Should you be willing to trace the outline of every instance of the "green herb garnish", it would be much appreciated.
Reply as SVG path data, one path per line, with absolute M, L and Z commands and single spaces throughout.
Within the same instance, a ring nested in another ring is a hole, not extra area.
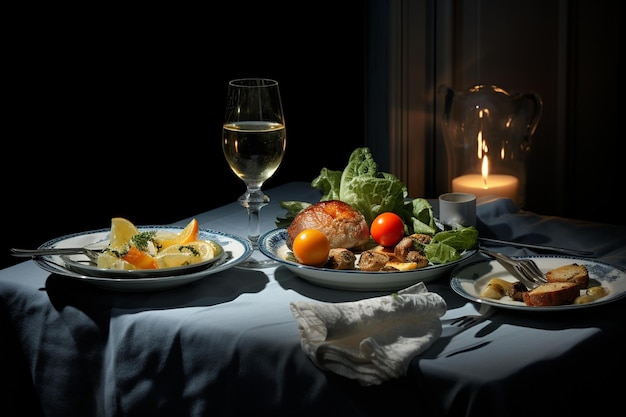
M 147 231 L 145 232 L 141 232 L 135 235 L 130 239 L 132 244 L 138 249 L 143 251 L 147 251 L 148 247 L 148 243 L 151 241 L 156 245 L 155 239 L 156 231 Z
M 178 250 L 181 252 L 182 252 L 185 250 L 187 250 L 191 252 L 193 256 L 200 256 L 200 253 L 195 247 L 191 246 L 180 246 Z

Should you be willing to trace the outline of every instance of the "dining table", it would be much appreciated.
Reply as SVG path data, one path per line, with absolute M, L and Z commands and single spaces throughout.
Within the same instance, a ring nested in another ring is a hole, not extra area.
M 424 351 L 412 358 L 404 376 L 368 386 L 317 366 L 303 351 L 298 325 L 290 308 L 291 302 L 346 303 L 387 295 L 391 291 L 333 288 L 305 279 L 283 263 L 261 268 L 244 268 L 238 265 L 186 282 L 164 288 L 118 290 L 47 270 L 31 258 L 0 270 L 0 377 L 2 381 L 0 408 L 1 416 L 232 416 L 251 415 L 286 416 L 375 416 L 395 414 L 422 416 L 480 416 L 607 415 L 622 407 L 623 383 L 626 367 L 626 297 L 615 297 L 612 302 L 553 311 L 488 306 L 491 314 L 479 323 L 455 332 L 450 319 L 484 313 L 486 304 L 460 294 L 451 287 L 451 269 L 424 283 L 428 290 L 444 298 L 446 305 L 441 335 Z M 591 259 L 623 271 L 626 267 L 626 227 L 617 224 L 589 222 L 535 213 L 521 209 L 510 199 L 487 195 L 477 200 L 476 227 L 481 237 L 506 243 L 480 242 L 482 247 L 515 257 L 543 257 L 550 251 L 515 246 L 514 242 L 591 251 L 589 258 L 572 258 L 577 262 Z M 286 213 L 280 201 L 318 202 L 322 194 L 308 182 L 297 181 L 276 186 L 265 191 L 272 201 L 261 211 L 261 231 L 276 229 L 276 219 Z M 235 202 L 178 221 L 170 226 L 184 227 L 194 217 L 202 229 L 246 237 L 248 221 L 246 210 Z M 478 251 L 458 267 L 488 259 Z M 437 199 L 429 199 L 437 215 Z

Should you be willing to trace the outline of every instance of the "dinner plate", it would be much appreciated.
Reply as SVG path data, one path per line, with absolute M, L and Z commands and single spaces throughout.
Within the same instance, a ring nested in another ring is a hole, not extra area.
M 193 265 L 154 271 L 138 270 L 129 271 L 117 270 L 106 270 L 84 265 L 80 267 L 76 265 L 83 255 L 72 255 L 70 263 L 67 256 L 49 255 L 34 258 L 35 263 L 41 268 L 49 272 L 85 282 L 107 289 L 123 291 L 139 291 L 158 290 L 182 285 L 228 269 L 244 261 L 251 256 L 253 250 L 249 241 L 243 238 L 222 232 L 204 229 L 200 229 L 198 239 L 203 240 L 209 240 L 219 243 L 224 253 L 211 261 Z M 49 241 L 38 247 L 42 249 L 73 247 L 87 247 L 96 249 L 105 247 L 109 243 L 110 228 L 63 236 Z M 164 231 L 176 233 L 182 231 L 183 227 L 157 226 L 140 226 L 138 231 Z
M 340 270 L 307 266 L 290 259 L 292 252 L 286 247 L 287 230 L 283 228 L 278 228 L 265 233 L 259 238 L 259 248 L 264 255 L 280 263 L 298 276 L 312 283 L 329 288 L 360 291 L 393 291 L 407 287 L 421 281 L 425 282 L 433 280 L 447 273 L 460 263 L 470 258 L 477 253 L 477 250 L 464 251 L 460 259 L 446 264 L 432 265 L 423 268 L 407 271 L 396 271 L 392 272 L 380 271 Z
M 453 290 L 458 294 L 470 300 L 497 307 L 508 309 L 530 311 L 559 311 L 588 308 L 612 302 L 622 298 L 626 295 L 626 270 L 619 267 L 586 258 L 582 258 L 563 256 L 529 256 L 525 258 L 533 259 L 544 273 L 557 267 L 574 263 L 583 265 L 587 268 L 590 278 L 589 287 L 601 285 L 609 290 L 609 294 L 592 302 L 583 304 L 571 304 L 556 306 L 528 306 L 521 302 L 511 300 L 507 295 L 499 300 L 484 298 L 480 296 L 490 279 L 497 277 L 510 281 L 518 281 L 506 269 L 495 260 L 488 259 L 456 267 L 452 273 L 450 284 Z M 581 296 L 586 291 L 581 290 Z

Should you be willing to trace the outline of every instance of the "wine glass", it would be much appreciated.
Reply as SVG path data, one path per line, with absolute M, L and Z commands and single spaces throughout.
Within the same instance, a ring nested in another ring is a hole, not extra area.
M 249 221 L 248 239 L 251 241 L 254 251 L 253 255 L 247 263 L 238 266 L 264 266 L 275 264 L 273 260 L 265 257 L 258 251 L 258 241 L 260 234 L 260 209 L 269 203 L 270 199 L 261 189 L 264 182 L 272 176 L 281 164 L 286 149 L 286 130 L 278 82 L 270 79 L 257 78 L 233 79 L 228 84 L 225 118 L 223 126 L 222 145 L 224 155 L 232 171 L 246 184 L 246 192 L 238 199 L 238 203 L 247 209 Z

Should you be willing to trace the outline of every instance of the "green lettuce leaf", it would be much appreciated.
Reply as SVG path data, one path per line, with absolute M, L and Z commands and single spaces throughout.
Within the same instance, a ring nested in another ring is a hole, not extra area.
M 340 200 L 340 190 L 342 171 L 334 171 L 326 168 L 322 168 L 320 175 L 313 180 L 311 184 L 314 188 L 321 190 L 323 194 L 319 201 Z
M 283 217 L 279 216 L 276 218 L 275 223 L 278 228 L 287 228 L 291 223 L 297 214 L 301 211 L 307 207 L 311 205 L 311 203 L 299 201 L 281 201 L 280 206 L 287 211 Z
M 442 264 L 454 261 L 460 259 L 461 256 L 459 251 L 452 247 L 444 243 L 432 242 L 424 247 L 424 252 L 427 258 L 431 263 L 436 264 Z
M 340 200 L 349 204 L 362 213 L 370 226 L 376 216 L 386 211 L 398 212 L 402 210 L 407 193 L 406 186 L 396 177 L 391 174 L 378 171 L 378 166 L 374 160 L 369 148 L 356 148 L 351 155 L 347 167 L 342 171 L 333 171 L 323 168 L 319 176 L 312 181 L 312 186 L 322 191 L 321 201 L 332 200 Z
M 443 243 L 452 247 L 460 251 L 468 250 L 474 248 L 478 238 L 478 230 L 472 226 L 470 227 L 462 227 L 451 230 L 442 231 L 433 236 L 431 243 L 434 242 Z

